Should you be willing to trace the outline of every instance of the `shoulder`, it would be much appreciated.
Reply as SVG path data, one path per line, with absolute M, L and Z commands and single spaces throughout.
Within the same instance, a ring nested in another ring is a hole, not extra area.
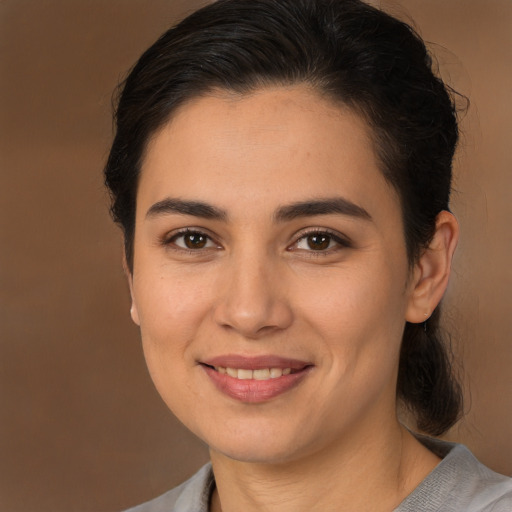
M 208 512 L 208 508 L 211 491 L 213 490 L 214 482 L 212 470 L 210 464 L 206 464 L 193 476 L 188 480 L 179 486 L 152 500 L 125 511 L 126 512 Z
M 479 462 L 465 446 L 461 445 L 435 441 L 434 444 L 424 442 L 427 446 L 435 451 L 443 450 L 446 454 L 440 463 L 396 510 L 396 512 L 411 512 L 419 510 L 426 512 L 458 512 L 463 510 L 467 512 L 512 512 L 512 479 L 494 472 Z

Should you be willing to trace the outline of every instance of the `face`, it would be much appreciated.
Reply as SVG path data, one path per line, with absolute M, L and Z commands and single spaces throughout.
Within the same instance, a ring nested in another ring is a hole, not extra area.
M 133 273 L 130 277 L 133 302 L 132 317 L 140 326 L 146 360 L 157 389 L 174 414 L 216 452 L 239 460 L 266 462 L 286 461 L 322 450 L 358 435 L 367 436 L 395 421 L 395 392 L 399 350 L 407 309 L 412 294 L 398 196 L 382 177 L 370 140 L 370 131 L 361 118 L 349 110 L 326 101 L 304 86 L 263 90 L 242 97 L 223 92 L 200 98 L 185 105 L 152 139 L 144 161 L 138 190 Z

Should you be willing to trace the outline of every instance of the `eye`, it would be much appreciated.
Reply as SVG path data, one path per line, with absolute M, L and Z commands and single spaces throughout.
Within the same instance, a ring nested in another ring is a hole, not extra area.
M 177 247 L 188 250 L 198 250 L 218 247 L 209 236 L 199 231 L 188 230 L 174 235 L 165 243 L 174 245 Z
M 297 244 L 297 249 L 308 249 L 316 251 L 320 251 L 328 249 L 334 244 L 334 242 L 331 236 L 327 234 L 323 233 L 317 234 L 311 234 L 299 240 Z
M 350 246 L 349 242 L 345 240 L 341 237 L 332 233 L 324 231 L 316 231 L 307 233 L 300 237 L 294 245 L 292 250 L 301 250 L 311 252 L 311 251 L 318 252 L 329 252 L 338 248 Z

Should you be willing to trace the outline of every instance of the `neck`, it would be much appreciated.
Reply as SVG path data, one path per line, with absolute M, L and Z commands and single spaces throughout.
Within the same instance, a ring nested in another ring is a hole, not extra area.
M 211 456 L 217 487 L 212 498 L 211 512 L 261 511 L 272 512 L 309 512 L 330 510 L 376 512 L 393 510 L 425 477 L 440 460 L 424 447 L 406 430 L 397 422 L 387 428 L 382 428 L 376 435 L 374 426 L 368 433 L 360 428 L 355 436 L 327 445 L 324 449 L 292 461 L 267 464 L 236 461 L 212 450 Z

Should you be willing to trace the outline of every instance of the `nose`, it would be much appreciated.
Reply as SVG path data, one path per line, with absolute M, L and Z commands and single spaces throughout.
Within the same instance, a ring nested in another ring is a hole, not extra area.
M 232 262 L 220 278 L 222 291 L 220 299 L 215 308 L 214 315 L 215 322 L 224 328 L 233 330 L 249 339 L 258 339 L 270 333 L 286 329 L 293 323 L 293 317 L 292 310 L 287 299 L 286 287 L 278 268 L 270 263 L 258 259 L 253 256 Z

